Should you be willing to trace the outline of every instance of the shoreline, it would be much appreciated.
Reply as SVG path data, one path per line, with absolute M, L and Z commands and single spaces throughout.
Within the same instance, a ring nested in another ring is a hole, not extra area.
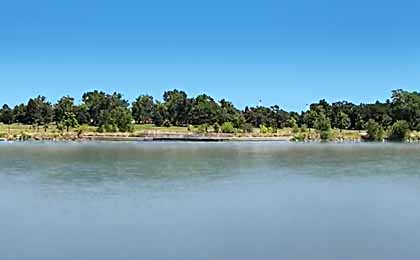
M 172 135 L 164 134 L 138 136 L 134 136 L 113 134 L 106 135 L 102 134 L 100 135 L 92 135 L 74 136 L 76 135 L 55 137 L 47 136 L 34 136 L 22 138 L 20 137 L 4 138 L 0 138 L 0 142 L 6 142 L 15 141 L 19 142 L 30 141 L 49 141 L 53 142 L 68 141 L 97 141 L 104 142 L 108 141 L 113 142 L 157 142 L 168 141 L 191 142 L 256 142 L 263 141 L 270 142 L 268 141 L 277 142 L 292 142 L 292 136 L 272 137 L 266 137 L 262 136 L 258 137 L 254 136 L 223 136 L 201 135 L 190 135 L 170 134 Z
M 322 143 L 322 139 L 298 140 L 294 140 L 292 136 L 279 136 L 275 137 L 255 136 L 232 136 L 228 137 L 220 136 L 188 136 L 164 135 L 142 136 L 129 136 L 107 135 L 89 135 L 87 136 L 70 136 L 57 138 L 49 137 L 38 137 L 24 139 L 16 138 L 0 138 L 0 143 L 9 142 L 186 142 L 209 143 L 227 143 L 231 142 L 238 143 L 267 142 L 294 143 Z M 359 139 L 333 139 L 324 143 L 370 143 Z M 381 143 L 380 141 L 375 143 Z
M 69 134 L 57 137 L 58 136 L 42 135 L 26 136 L 26 138 L 22 138 L 19 136 L 9 136 L 9 138 L 4 137 L 0 138 L 0 143 L 11 142 L 66 142 L 149 142 L 181 142 L 214 143 L 230 143 L 228 142 L 239 143 L 266 142 L 295 143 L 326 143 L 333 144 L 356 143 L 420 143 L 420 140 L 411 139 L 400 142 L 392 141 L 384 139 L 383 141 L 367 141 L 362 138 L 335 138 L 331 140 L 324 141 L 319 138 L 314 138 L 302 140 L 297 140 L 292 136 L 257 136 L 255 135 L 241 136 L 230 134 L 212 134 L 202 135 L 198 134 L 160 133 L 137 135 L 133 135 L 126 133 L 109 133 L 105 134 L 95 133 L 88 133 L 80 136 L 76 134 Z
M 104 136 L 99 137 L 95 137 L 81 138 L 78 140 L 87 141 L 122 141 L 145 142 L 156 142 L 169 141 L 192 142 L 258 142 L 262 141 L 268 142 L 272 141 L 273 142 L 292 142 L 291 138 L 279 137 L 218 137 L 196 136 L 183 137 L 175 136 L 171 137 L 167 136 L 163 136 L 135 137 L 122 137 Z
M 57 130 L 54 125 L 44 130 L 37 130 L 24 125 L 15 125 L 11 128 L 0 130 L 0 142 L 9 141 L 84 141 L 143 142 L 166 141 L 193 142 L 299 142 L 303 143 L 310 142 L 320 142 L 322 141 L 318 132 L 312 129 L 305 131 L 294 132 L 293 129 L 287 128 L 280 129 L 271 133 L 261 133 L 254 129 L 253 133 L 217 133 L 213 132 L 203 133 L 199 133 L 188 128 L 165 128 L 150 126 L 137 126 L 134 132 L 113 132 L 103 133 L 97 132 L 95 128 L 89 128 L 85 126 L 80 129 L 73 129 L 67 132 Z M 363 142 L 363 136 L 367 133 L 360 131 L 353 131 L 349 130 L 345 131 L 333 130 L 330 142 L 334 143 L 351 142 Z
M 321 142 L 320 134 L 316 130 L 311 129 L 295 131 L 291 128 L 283 128 L 264 132 L 260 129 L 255 128 L 248 132 L 241 132 L 227 133 L 215 132 L 213 128 L 205 132 L 195 127 L 158 127 L 151 125 L 134 125 L 133 132 L 98 132 L 97 128 L 90 126 L 84 125 L 77 128 L 73 128 L 68 131 L 59 130 L 56 125 L 48 125 L 48 127 L 42 129 L 27 125 L 16 124 L 10 125 L 6 125 L 0 124 L 0 141 L 128 141 L 139 142 L 162 141 L 209 142 L 256 142 L 260 141 L 287 142 Z M 361 131 L 332 129 L 331 142 L 361 142 L 366 132 Z

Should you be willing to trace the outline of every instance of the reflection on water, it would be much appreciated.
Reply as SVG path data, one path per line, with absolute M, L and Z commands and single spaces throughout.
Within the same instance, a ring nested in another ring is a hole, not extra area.
M 420 237 L 420 210 L 418 206 L 420 193 L 420 146 L 403 144 L 322 144 L 252 143 L 6 143 L 0 144 L 0 259 L 283 259 L 418 259 L 420 252 L 416 244 Z

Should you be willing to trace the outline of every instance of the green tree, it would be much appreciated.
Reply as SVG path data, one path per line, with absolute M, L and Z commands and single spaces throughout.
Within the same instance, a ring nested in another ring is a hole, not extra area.
M 153 97 L 148 95 L 140 95 L 132 104 L 132 111 L 133 117 L 136 122 L 140 124 L 149 124 L 153 122 L 152 118 L 155 112 L 156 107 L 154 101 Z
M 299 127 L 297 123 L 297 121 L 294 117 L 290 117 L 287 121 L 287 126 L 291 128 L 292 128 L 292 132 L 294 133 L 298 133 L 299 131 Z
M 0 122 L 4 123 L 5 124 L 12 124 L 13 122 L 14 117 L 13 116 L 13 112 L 11 108 L 6 104 L 5 104 L 0 111 Z
M 69 96 L 63 96 L 54 106 L 54 121 L 58 123 L 62 121 L 64 118 L 66 113 L 74 113 L 74 98 L 73 98 Z
M 95 126 L 97 126 L 101 123 L 99 122 L 100 118 L 101 111 L 106 111 L 109 109 L 107 99 L 109 99 L 109 95 L 108 95 L 104 92 L 95 90 L 95 91 L 88 92 L 84 94 L 83 95 L 82 99 L 87 110 L 89 117 L 89 123 Z
M 75 128 L 79 127 L 79 124 L 77 120 L 76 115 L 72 112 L 65 112 L 60 122 L 61 125 L 65 127 L 66 127 L 67 132 L 69 132 L 70 128 Z
M 293 128 L 298 127 L 297 121 L 294 117 L 290 117 L 287 121 L 287 125 L 288 127 Z
M 279 107 L 278 105 L 273 105 L 275 106 L 270 107 L 270 111 L 269 116 L 270 126 L 274 128 L 283 128 L 287 126 L 288 120 L 290 118 L 290 114 L 284 110 Z
M 209 96 L 204 94 L 196 97 L 192 104 L 192 108 L 190 114 L 189 122 L 194 125 L 209 124 L 213 124 L 217 122 L 220 114 L 222 113 L 220 105 L 216 102 Z
M 404 141 L 408 139 L 410 134 L 410 128 L 409 123 L 403 120 L 399 120 L 394 123 L 389 130 L 389 132 L 388 139 L 394 141 Z
M 393 120 L 402 120 L 406 121 L 409 125 L 411 130 L 412 129 L 420 130 L 420 94 L 416 92 L 411 92 L 400 90 L 394 90 L 392 93 L 391 113 Z
M 28 120 L 28 123 L 38 127 L 42 125 L 46 126 L 47 125 L 53 121 L 53 110 L 51 105 L 48 101 L 47 103 L 46 97 L 42 96 L 38 96 L 37 98 L 31 99 L 28 102 L 26 111 Z
M 25 104 L 21 104 L 14 107 L 12 112 L 13 114 L 14 122 L 20 123 L 23 124 L 28 124 L 29 122 L 27 110 L 27 108 Z
M 232 123 L 233 122 L 226 122 L 222 124 L 221 129 L 222 133 L 235 133 L 235 129 Z
M 332 127 L 336 128 L 343 129 L 343 113 L 347 115 L 349 121 L 349 125 L 346 127 L 344 123 L 345 129 L 353 129 L 355 126 L 357 119 L 357 114 L 355 113 L 355 109 L 357 106 L 349 102 L 345 101 L 339 101 L 332 104 L 331 107 L 332 112 L 330 120 L 331 120 Z
M 153 123 L 157 126 L 162 126 L 165 121 L 167 121 L 167 124 L 171 125 L 171 124 L 168 118 L 169 118 L 169 114 L 167 110 L 167 108 L 164 103 L 158 102 L 157 101 L 155 110 L 153 111 L 152 118 Z
M 87 105 L 85 104 L 80 104 L 82 105 L 74 106 L 74 113 L 76 116 L 76 118 L 80 125 L 81 124 L 89 124 L 90 122 L 90 117 Z
M 366 128 L 367 130 L 367 134 L 365 138 L 365 140 L 370 141 L 381 141 L 384 139 L 385 135 L 385 133 L 383 127 L 378 124 L 375 120 L 371 119 L 370 119 L 367 124 Z
M 223 99 L 219 102 L 220 104 L 220 112 L 218 115 L 218 120 L 217 120 L 219 124 L 223 124 L 225 122 L 232 122 L 234 126 L 234 127 L 238 128 L 242 126 L 244 124 L 245 120 L 241 111 L 236 108 L 233 104 L 233 103 L 224 99 Z
M 326 116 L 324 113 L 320 113 L 317 118 L 314 124 L 315 129 L 319 132 L 321 140 L 327 140 L 331 139 L 331 125 L 330 121 Z
M 191 106 L 190 101 L 187 97 L 187 95 L 184 91 L 180 91 L 175 89 L 175 90 L 168 91 L 164 92 L 163 98 L 167 113 L 168 118 L 163 118 L 169 120 L 172 125 L 183 126 L 188 126 L 188 117 Z
M 305 125 L 309 128 L 315 128 L 315 124 L 318 118 L 318 114 L 317 112 L 313 110 L 308 110 L 310 111 L 305 112 L 303 116 L 303 121 Z
M 337 120 L 337 126 L 340 130 L 344 129 L 348 129 L 351 123 L 349 116 L 345 113 L 343 112 L 339 112 Z
M 85 93 L 83 96 L 83 101 L 88 111 L 90 119 L 92 125 L 98 126 L 98 131 L 103 132 L 115 132 L 119 131 L 126 132 L 133 130 L 132 122 L 133 120 L 131 112 L 128 107 L 129 105 L 128 101 L 123 98 L 122 94 L 114 92 L 112 95 L 102 92 L 96 91 Z
M 243 113 L 244 115 L 245 122 L 251 124 L 255 127 L 260 127 L 260 125 L 270 126 L 275 127 L 277 127 L 277 120 L 278 119 L 273 116 L 275 113 L 273 113 L 272 109 L 266 107 L 260 106 L 256 107 L 246 107 Z

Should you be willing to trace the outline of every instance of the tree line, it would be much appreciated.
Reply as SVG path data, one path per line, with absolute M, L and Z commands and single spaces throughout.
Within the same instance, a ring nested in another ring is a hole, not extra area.
M 332 128 L 368 131 L 368 138 L 379 139 L 385 131 L 394 128 L 399 129 L 405 133 L 410 130 L 420 130 L 420 93 L 400 90 L 393 90 L 391 98 L 383 102 L 377 102 L 369 104 L 355 104 L 345 101 L 330 103 L 324 100 L 311 104 L 307 110 L 300 112 L 289 112 L 282 109 L 277 105 L 269 107 L 261 106 L 248 106 L 241 110 L 235 107 L 233 103 L 223 99 L 219 101 L 205 94 L 190 98 L 184 91 L 176 90 L 165 91 L 161 101 L 155 100 L 151 95 L 140 95 L 131 105 L 119 92 L 111 94 L 96 90 L 83 94 L 81 103 L 76 105 L 74 97 L 64 96 L 53 104 L 43 96 L 30 98 L 29 102 L 11 107 L 6 104 L 0 109 L 0 122 L 7 124 L 17 123 L 46 128 L 53 122 L 60 128 L 69 130 L 82 124 L 87 124 L 98 127 L 98 131 L 103 132 L 132 131 L 133 123 L 142 124 L 153 124 L 157 126 L 183 126 L 196 125 L 211 126 L 215 129 L 220 129 L 223 124 L 226 132 L 239 128 L 242 132 L 249 132 L 256 127 L 270 129 L 275 129 L 287 127 L 296 128 L 314 128 L 326 133 Z

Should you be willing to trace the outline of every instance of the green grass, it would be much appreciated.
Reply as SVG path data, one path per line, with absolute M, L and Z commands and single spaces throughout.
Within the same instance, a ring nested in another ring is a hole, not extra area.
M 70 129 L 70 132 L 62 131 L 58 130 L 55 124 L 50 124 L 46 130 L 42 126 L 38 128 L 28 125 L 16 124 L 8 125 L 0 124 L 0 137 L 15 136 L 19 136 L 26 135 L 24 136 L 55 138 L 60 136 L 69 135 L 76 136 L 79 130 L 85 134 L 97 134 L 97 128 L 92 126 L 84 125 L 74 129 Z M 150 124 L 142 125 L 135 124 L 134 127 L 134 132 L 128 135 L 137 136 L 145 134 L 174 133 L 182 134 L 191 133 L 199 133 L 199 130 L 197 126 L 188 128 L 189 127 L 179 127 L 175 126 L 167 127 L 158 127 Z M 287 128 L 279 129 L 271 133 L 260 134 L 260 129 L 255 127 L 251 133 L 242 133 L 238 130 L 237 137 L 247 137 L 251 136 L 258 137 L 292 137 L 298 134 L 293 132 L 291 128 Z M 361 135 L 363 132 L 352 130 L 342 130 L 334 129 L 332 133 L 333 139 L 344 140 L 359 140 Z M 303 135 L 310 140 L 315 140 L 319 138 L 317 131 L 313 129 L 298 133 Z M 412 132 L 412 139 L 420 139 L 420 133 L 416 132 Z M 208 133 L 212 133 L 213 131 L 212 127 L 208 127 Z M 123 133 L 112 133 L 116 135 Z
M 42 126 L 38 127 L 34 127 L 30 125 L 16 124 L 6 125 L 0 123 L 0 137 L 11 136 L 19 136 L 23 135 L 36 136 L 46 136 L 53 137 L 58 136 L 61 134 L 76 134 L 79 129 L 83 129 L 84 132 L 96 132 L 96 127 L 86 126 L 82 126 L 78 129 L 71 129 L 69 133 L 58 130 L 55 124 L 50 124 L 46 129 Z
M 165 127 L 158 127 L 151 124 L 147 124 L 143 125 L 135 124 L 134 127 L 134 132 L 143 132 L 143 133 L 148 131 L 167 132 L 186 133 L 188 132 L 188 128 L 186 127 L 179 127 L 175 126 Z

